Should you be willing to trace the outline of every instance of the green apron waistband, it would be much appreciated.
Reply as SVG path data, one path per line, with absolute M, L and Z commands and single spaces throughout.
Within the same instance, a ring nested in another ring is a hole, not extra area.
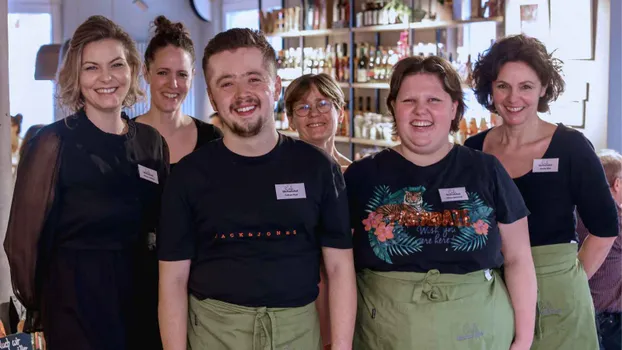
M 271 349 L 276 349 L 274 342 L 276 338 L 276 318 L 285 319 L 295 322 L 296 318 L 304 317 L 308 315 L 315 318 L 315 302 L 301 307 L 283 308 L 255 307 L 248 307 L 229 303 L 213 299 L 209 299 L 200 300 L 191 295 L 190 297 L 201 307 L 218 314 L 223 317 L 243 315 L 254 318 L 253 329 L 253 344 L 258 344 L 260 339 L 264 337 L 268 339 L 271 343 Z
M 563 271 L 568 269 L 574 267 L 577 261 L 578 248 L 578 244 L 574 243 L 565 243 L 563 244 L 559 244 L 539 246 L 531 248 L 534 265 L 538 274 L 545 273 L 553 273 Z
M 396 301 L 406 302 L 433 301 L 442 301 L 451 300 L 459 295 L 453 292 L 448 292 L 447 288 L 463 288 L 470 285 L 472 286 L 485 285 L 496 279 L 500 274 L 496 271 L 491 269 L 481 270 L 465 274 L 442 274 L 437 270 L 431 270 L 426 273 L 404 272 L 381 272 L 365 269 L 358 273 L 357 278 L 359 288 L 364 293 L 369 292 L 389 298 Z M 464 291 L 470 294 L 472 291 Z

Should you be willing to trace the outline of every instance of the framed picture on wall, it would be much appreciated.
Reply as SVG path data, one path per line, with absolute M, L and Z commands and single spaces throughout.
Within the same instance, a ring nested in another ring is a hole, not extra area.
M 537 38 L 543 41 L 546 41 L 546 35 L 549 30 L 549 24 L 548 13 L 542 4 L 524 4 L 520 6 L 520 33 Z
M 593 60 L 593 17 L 592 0 L 572 0 L 572 4 L 570 7 L 567 0 L 550 0 L 550 23 L 551 41 L 554 45 L 553 49 L 557 49 L 556 56 L 565 59 L 570 59 Z

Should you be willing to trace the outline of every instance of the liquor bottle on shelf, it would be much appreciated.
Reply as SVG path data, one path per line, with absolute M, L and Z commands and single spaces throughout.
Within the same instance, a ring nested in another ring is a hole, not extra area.
M 366 111 L 367 113 L 371 113 L 372 112 L 371 105 L 371 97 L 369 96 L 367 96 L 366 101 L 367 105 L 366 106 Z
M 367 81 L 370 82 L 374 80 L 375 62 L 375 51 L 373 46 L 369 44 L 369 55 L 368 59 L 367 76 Z
M 360 83 L 366 83 L 368 80 L 368 60 L 366 56 L 365 55 L 365 48 L 362 44 L 360 51 L 360 54 L 358 62 L 357 73 L 357 77 L 356 81 Z
M 471 118 L 468 129 L 467 136 L 469 137 L 478 133 L 478 128 L 477 121 L 475 118 Z
M 342 72 L 343 82 L 349 82 L 350 78 L 350 60 L 349 62 L 350 55 L 348 51 L 348 45 L 347 43 L 343 43 L 343 54 L 341 64 L 341 68 Z
M 488 128 L 489 128 L 486 120 L 483 116 L 480 120 L 479 130 L 480 132 L 488 130 Z

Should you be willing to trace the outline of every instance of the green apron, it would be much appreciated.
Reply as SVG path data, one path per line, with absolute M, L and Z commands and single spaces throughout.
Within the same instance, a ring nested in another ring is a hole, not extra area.
M 188 350 L 217 350 L 221 349 L 244 350 L 321 350 L 320 328 L 315 303 L 296 308 L 269 308 L 263 307 L 255 308 L 236 305 L 211 299 L 199 300 L 193 296 L 189 296 L 188 344 Z
M 599 350 L 593 303 L 586 274 L 577 258 L 578 245 L 569 243 L 532 247 L 532 253 L 536 270 L 538 289 L 538 297 L 536 326 L 532 350 Z
M 507 290 L 497 271 L 491 270 L 478 271 L 463 275 L 449 274 L 440 274 L 438 270 L 432 270 L 427 273 L 395 272 L 377 272 L 365 270 L 357 274 L 358 297 L 357 314 L 354 341 L 355 350 L 508 350 L 514 337 L 514 315 Z

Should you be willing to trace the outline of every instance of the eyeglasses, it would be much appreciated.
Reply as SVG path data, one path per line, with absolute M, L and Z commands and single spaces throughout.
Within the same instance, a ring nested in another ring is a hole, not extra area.
M 294 107 L 294 114 L 300 117 L 307 117 L 310 113 L 313 105 L 307 104 L 301 104 Z M 319 100 L 315 103 L 316 110 L 320 113 L 326 113 L 330 111 L 332 107 L 333 103 L 328 100 L 323 99 Z

